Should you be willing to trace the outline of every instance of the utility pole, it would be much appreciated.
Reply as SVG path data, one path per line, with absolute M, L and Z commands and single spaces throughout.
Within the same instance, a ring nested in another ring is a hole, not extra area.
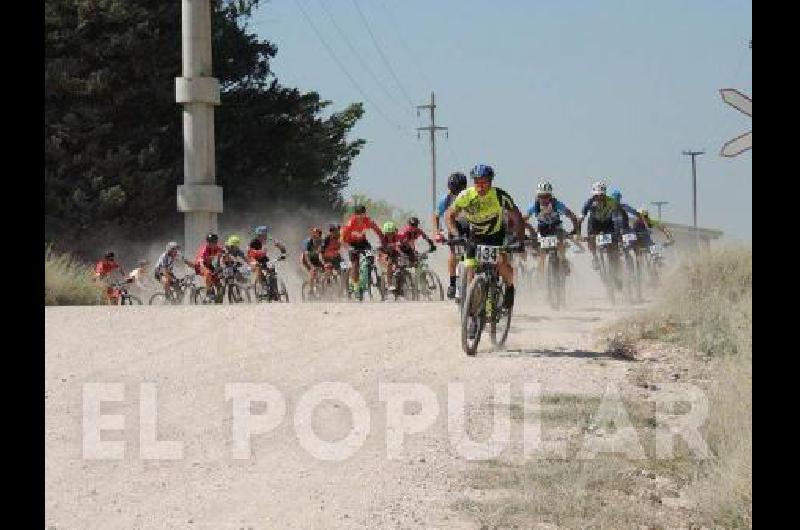
M 184 213 L 184 250 L 200 244 L 207 232 L 217 230 L 217 214 L 223 212 L 223 200 L 222 187 L 216 185 L 214 127 L 214 106 L 220 105 L 220 89 L 218 80 L 212 75 L 211 16 L 209 0 L 182 0 L 182 77 L 176 78 L 176 102 L 183 105 L 184 184 L 177 187 L 177 210 Z
M 667 201 L 652 201 L 651 204 L 657 206 L 658 210 L 658 221 L 661 221 L 662 215 L 661 217 L 662 206 L 670 203 Z
M 691 156 L 692 164 L 692 194 L 693 224 L 696 246 L 698 246 L 697 217 L 697 210 L 696 177 L 696 157 L 705 154 L 703 151 L 683 151 L 682 155 Z
M 435 137 L 436 131 L 448 131 L 447 127 L 436 126 L 435 121 L 435 97 L 432 91 L 431 96 L 430 104 L 417 106 L 417 113 L 419 116 L 419 109 L 430 109 L 430 125 L 426 127 L 417 127 L 419 138 L 419 131 L 428 131 L 430 134 L 431 158 L 431 189 L 432 211 L 434 216 L 436 212 L 436 150 Z

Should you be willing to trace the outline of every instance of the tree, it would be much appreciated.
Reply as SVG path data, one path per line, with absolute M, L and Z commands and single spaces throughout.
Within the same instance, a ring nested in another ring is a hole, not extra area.
M 181 74 L 180 2 L 153 0 L 45 0 L 45 209 L 45 239 L 59 242 L 62 249 L 87 253 L 112 233 L 128 239 L 154 238 L 166 226 L 180 225 L 182 218 L 175 210 L 175 186 L 182 182 L 183 161 L 181 108 L 174 102 L 174 79 Z M 347 138 L 364 109 L 357 102 L 323 119 L 322 113 L 332 104 L 314 93 L 281 86 L 270 70 L 270 61 L 278 51 L 275 45 L 246 32 L 246 23 L 258 1 L 212 1 L 213 74 L 221 81 L 221 106 L 216 109 L 217 180 L 225 186 L 225 212 L 248 207 L 263 207 L 281 201 L 298 201 L 329 210 L 340 208 L 351 165 L 365 141 Z

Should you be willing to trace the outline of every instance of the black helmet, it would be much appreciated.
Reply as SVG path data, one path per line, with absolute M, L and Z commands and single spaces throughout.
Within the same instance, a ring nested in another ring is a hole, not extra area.
M 419 224 L 419 220 L 417 217 L 413 216 L 407 220 L 407 221 L 409 225 L 416 228 Z
M 362 204 L 354 207 L 354 212 L 355 214 L 360 215 L 366 214 L 366 206 Z
M 460 172 L 455 172 L 450 175 L 447 186 L 451 194 L 455 195 L 466 189 L 467 185 L 467 176 Z
M 331 232 L 338 230 L 341 227 L 337 224 L 329 224 L 328 227 L 328 231 Z
M 217 243 L 219 238 L 217 234 L 213 233 L 209 233 L 206 237 L 206 241 L 209 243 Z
M 114 252 L 109 250 L 104 254 L 104 258 L 107 259 L 112 259 L 115 257 L 115 253 Z

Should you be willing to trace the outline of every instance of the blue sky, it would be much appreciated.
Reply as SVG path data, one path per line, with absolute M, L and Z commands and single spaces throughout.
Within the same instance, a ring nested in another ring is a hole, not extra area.
M 449 127 L 449 138 L 437 137 L 437 195 L 443 194 L 446 176 L 480 162 L 494 165 L 497 185 L 509 191 L 521 206 L 528 206 L 538 180 L 545 177 L 553 182 L 558 196 L 574 209 L 580 208 L 593 181 L 601 178 L 623 191 L 623 199 L 635 206 L 657 200 L 670 201 L 664 208 L 664 220 L 691 224 L 691 165 L 683 150 L 704 150 L 707 154 L 698 158 L 698 224 L 724 230 L 729 239 L 751 240 L 752 150 L 730 160 L 717 155 L 724 142 L 752 128 L 752 120 L 723 103 L 717 90 L 732 86 L 752 96 L 752 61 L 748 43 L 752 36 L 752 7 L 748 1 L 628 0 L 588 1 L 548 0 L 271 0 L 256 11 L 249 29 L 279 46 L 272 67 L 283 84 L 319 92 L 337 111 L 353 101 L 365 101 L 366 114 L 352 133 L 368 142 L 352 169 L 348 193 L 366 193 L 430 217 L 430 156 L 427 136 L 417 139 L 416 127 L 428 125 L 428 114 L 417 115 L 411 104 L 427 104 L 432 89 L 436 92 L 437 123 Z M 358 87 L 332 58 L 303 15 L 298 2 L 304 10 Z M 357 8 L 361 10 L 392 72 L 372 41 Z M 335 27 L 340 27 L 356 54 Z

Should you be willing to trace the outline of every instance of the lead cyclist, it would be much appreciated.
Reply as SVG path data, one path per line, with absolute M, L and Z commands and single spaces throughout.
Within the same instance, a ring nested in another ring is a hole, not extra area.
M 514 228 L 516 238 L 520 245 L 524 240 L 525 224 L 522 219 L 522 215 L 510 195 L 505 191 L 492 185 L 495 173 L 491 166 L 478 164 L 469 171 L 475 185 L 464 190 L 457 196 L 448 210 L 445 217 L 450 236 L 455 237 L 459 234 L 456 218 L 463 213 L 470 226 L 472 236 L 465 249 L 465 271 L 468 286 L 475 274 L 477 245 L 503 246 L 505 241 L 504 212 L 508 212 Z M 513 269 L 506 254 L 501 253 L 498 260 L 497 269 L 507 286 L 504 298 L 504 306 L 507 310 L 513 307 L 514 299 L 514 278 Z M 470 335 L 477 330 L 470 329 Z

